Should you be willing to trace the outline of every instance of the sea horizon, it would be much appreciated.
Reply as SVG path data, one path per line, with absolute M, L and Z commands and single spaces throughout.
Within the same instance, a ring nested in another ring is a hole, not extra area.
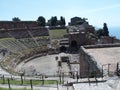
M 109 35 L 117 38 L 118 39 L 120 39 L 120 27 L 111 27 L 107 30 L 109 30 Z

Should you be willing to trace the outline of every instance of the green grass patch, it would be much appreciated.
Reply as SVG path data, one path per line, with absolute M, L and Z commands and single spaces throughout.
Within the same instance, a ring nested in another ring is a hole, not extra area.
M 14 40 L 14 38 L 0 38 L 0 40 L 4 41 L 5 39 L 5 41 L 8 40 Z
M 62 38 L 66 33 L 67 35 L 67 30 L 65 29 L 54 29 L 49 31 L 51 39 L 52 38 L 53 39 L 57 39 Z
M 25 89 L 27 88 L 19 89 L 12 89 L 4 88 L 0 88 L 0 90 L 32 90 L 30 89 Z
M 43 80 L 45 81 L 41 80 L 32 80 L 32 84 L 35 85 L 44 85 L 42 84 L 46 85 L 53 84 L 57 84 L 57 81 L 55 80 Z M 10 80 L 10 84 L 13 85 L 21 85 L 22 84 L 21 80 L 9 79 Z M 6 79 L 3 80 L 1 77 L 0 82 L 0 84 L 8 84 L 8 80 Z M 23 85 L 30 85 L 30 80 L 23 80 Z M 59 80 L 58 83 L 60 83 Z M 1 90 L 1 89 L 0 88 L 0 90 Z

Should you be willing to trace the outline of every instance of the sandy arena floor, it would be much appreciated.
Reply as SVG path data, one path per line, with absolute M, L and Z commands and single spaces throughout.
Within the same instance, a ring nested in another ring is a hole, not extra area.
M 30 61 L 25 63 L 23 62 L 18 65 L 15 70 L 19 72 L 25 72 L 26 75 L 42 75 L 40 74 L 49 75 L 54 75 L 58 74 L 59 69 L 58 65 L 58 61 L 59 59 L 60 61 L 60 57 L 63 56 L 69 56 L 70 58 L 70 54 L 60 53 L 62 54 L 48 55 L 36 58 Z M 62 68 L 60 69 L 64 72 L 69 72 L 70 71 L 68 66 L 67 63 L 62 63 Z M 58 56 L 58 60 L 56 60 L 55 57 Z M 72 58 L 71 59 L 72 61 Z
M 57 64 L 58 65 L 56 60 L 55 59 L 56 55 L 47 55 L 45 56 L 39 57 L 32 60 L 26 63 L 22 62 L 22 63 L 18 65 L 16 69 L 18 70 L 16 71 L 22 71 L 20 70 L 25 71 L 25 74 L 29 75 L 42 74 L 47 74 L 56 73 L 58 70 Z

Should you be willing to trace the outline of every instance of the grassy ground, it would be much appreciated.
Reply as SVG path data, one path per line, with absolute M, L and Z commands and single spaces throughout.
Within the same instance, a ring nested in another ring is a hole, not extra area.
M 41 85 L 45 84 L 43 85 L 53 84 L 57 84 L 57 81 L 55 80 L 43 80 L 45 81 L 41 80 L 32 80 L 32 84 L 35 85 Z M 22 83 L 22 81 L 20 80 L 11 80 L 10 78 L 10 84 L 15 85 L 21 85 Z M 0 79 L 0 84 L 8 84 L 8 80 L 6 78 L 3 82 L 3 79 Z M 23 80 L 23 85 L 30 85 L 30 80 Z M 59 81 L 58 83 L 60 83 Z M 0 90 L 1 90 L 1 89 L 0 88 Z
M 66 29 L 53 29 L 55 30 L 50 30 L 49 33 L 50 33 L 50 37 L 53 39 L 57 39 L 62 38 L 66 33 L 67 35 L 67 33 Z
M 56 84 L 57 86 L 57 81 L 55 80 L 44 80 L 44 83 L 43 80 L 32 80 L 32 84 L 33 86 L 36 85 L 45 85 Z M 10 78 L 10 85 L 26 85 L 30 86 L 31 84 L 30 85 L 30 80 L 25 80 L 24 79 L 23 84 L 22 84 L 21 80 L 11 80 Z M 1 88 L 0 86 L 0 90 L 32 90 L 30 89 L 23 88 L 21 89 L 15 89 Z M 8 84 L 8 80 L 6 78 L 4 82 L 5 83 L 3 83 L 3 79 L 0 79 L 0 84 L 7 84 Z M 60 83 L 59 81 L 58 83 Z
M 32 90 L 30 89 L 25 89 L 27 88 L 19 89 L 12 89 L 4 88 L 0 88 L 0 90 Z

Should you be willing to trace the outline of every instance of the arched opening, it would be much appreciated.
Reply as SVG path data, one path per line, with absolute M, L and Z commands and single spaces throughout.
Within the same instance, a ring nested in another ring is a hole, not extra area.
M 61 46 L 60 48 L 60 52 L 66 52 L 67 50 L 67 48 L 65 46 Z
M 77 42 L 76 41 L 72 41 L 71 43 L 71 47 L 77 47 Z
M 70 45 L 70 50 L 71 52 L 75 52 L 78 51 L 78 45 L 76 41 L 72 41 Z

